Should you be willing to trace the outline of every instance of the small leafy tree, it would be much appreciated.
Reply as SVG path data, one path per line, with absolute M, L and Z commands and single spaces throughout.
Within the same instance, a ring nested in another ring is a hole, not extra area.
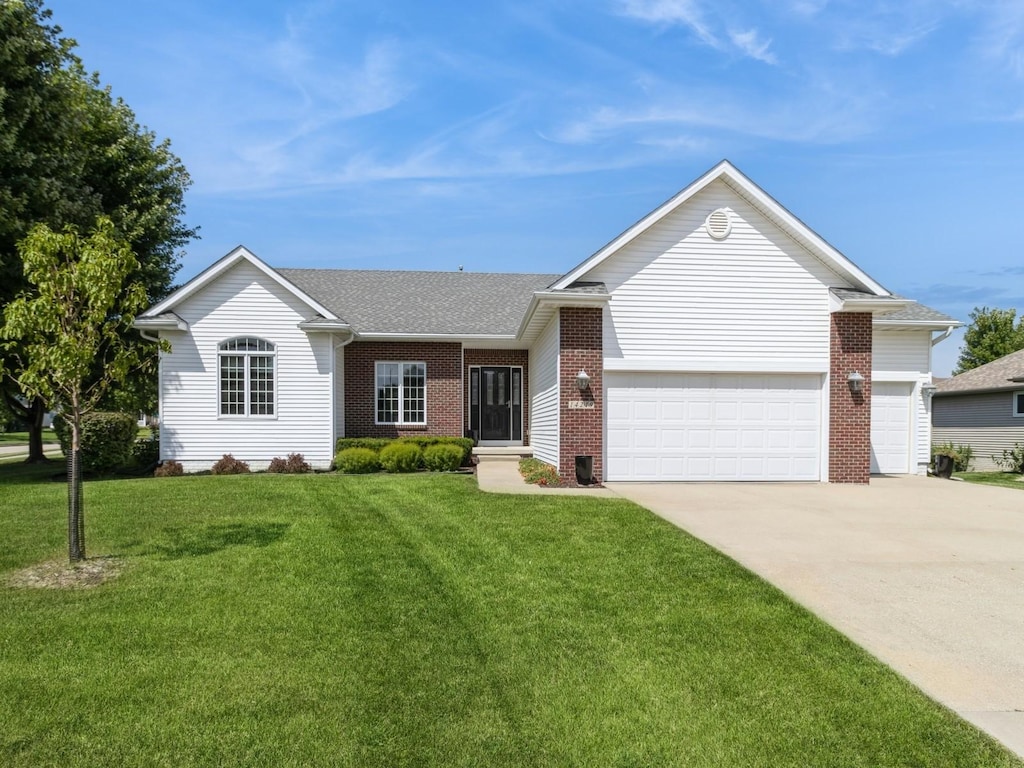
M 26 394 L 58 405 L 71 429 L 71 444 L 68 456 L 68 533 L 69 559 L 73 562 L 86 559 L 82 488 L 81 435 L 83 417 L 93 410 L 111 388 L 124 381 L 129 374 L 151 364 L 152 359 L 128 341 L 134 316 L 148 305 L 144 284 L 129 279 L 140 267 L 127 242 L 118 237 L 110 218 L 100 216 L 89 236 L 82 236 L 72 225 L 57 233 L 44 224 L 34 226 L 18 246 L 29 289 L 6 307 L 0 337 L 14 362 L 9 372 Z
M 956 369 L 953 374 L 962 373 L 988 363 L 1024 348 L 1024 317 L 1017 321 L 1015 309 L 1004 309 L 981 307 L 973 310 L 970 314 L 971 322 L 966 330 Z

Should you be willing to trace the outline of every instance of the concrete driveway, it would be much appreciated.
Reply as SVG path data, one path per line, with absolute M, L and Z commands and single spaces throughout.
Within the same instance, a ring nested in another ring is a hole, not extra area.
M 762 576 L 909 679 L 920 688 L 1024 757 L 1024 491 L 919 477 L 874 477 L 869 486 L 810 484 L 657 484 L 607 483 L 609 489 L 654 511 Z

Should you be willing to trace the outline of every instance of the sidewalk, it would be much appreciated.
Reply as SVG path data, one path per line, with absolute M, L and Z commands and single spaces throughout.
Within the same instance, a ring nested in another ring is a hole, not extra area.
M 24 458 L 28 457 L 28 445 L 10 445 L 8 446 L 0 446 L 0 459 Z M 52 457 L 55 454 L 60 454 L 61 449 L 59 443 L 45 443 L 43 447 L 45 455 Z
M 524 481 L 518 470 L 518 461 L 513 459 L 485 459 L 477 464 L 476 470 L 478 486 L 482 491 L 494 493 L 554 495 L 584 495 L 596 498 L 617 498 L 616 494 L 606 488 L 598 487 L 558 487 L 552 488 L 529 484 Z

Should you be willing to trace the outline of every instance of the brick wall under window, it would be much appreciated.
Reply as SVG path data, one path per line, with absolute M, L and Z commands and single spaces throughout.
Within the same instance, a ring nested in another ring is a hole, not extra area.
M 872 336 L 872 315 L 868 313 L 833 313 L 831 317 L 830 366 L 829 483 L 868 483 L 870 478 Z M 848 376 L 853 371 L 858 371 L 865 379 L 862 392 L 854 395 L 849 389 Z
M 349 437 L 392 437 L 421 434 L 463 436 L 462 390 L 462 351 L 460 343 L 378 342 L 353 342 L 344 348 L 344 379 L 345 435 Z M 375 424 L 376 394 L 375 363 L 379 361 L 410 362 L 424 362 L 426 366 L 426 425 Z
M 603 476 L 603 308 L 563 307 L 560 311 L 560 457 L 559 474 L 564 483 L 576 486 L 575 457 L 579 455 L 592 456 L 595 481 L 600 482 Z M 590 378 L 589 387 L 583 393 L 577 388 L 576 375 L 582 368 Z M 593 408 L 569 408 L 572 401 L 593 402 Z
M 529 350 L 513 349 L 500 350 L 478 349 L 465 349 L 463 353 L 464 361 L 464 369 L 463 406 L 465 423 L 467 427 L 471 422 L 469 412 L 469 391 L 470 381 L 469 368 L 473 366 L 522 366 L 522 391 L 521 395 L 522 411 L 523 439 L 524 446 L 528 444 L 529 428 Z

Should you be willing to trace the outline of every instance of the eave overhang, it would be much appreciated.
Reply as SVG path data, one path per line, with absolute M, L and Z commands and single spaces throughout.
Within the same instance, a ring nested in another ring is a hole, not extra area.
M 151 331 L 188 331 L 189 328 L 188 323 L 173 312 L 166 312 L 159 315 L 144 317 L 137 317 L 133 322 L 133 327 L 140 330 Z
M 590 293 L 559 290 L 545 290 L 534 293 L 529 306 L 515 338 L 524 342 L 531 343 L 546 325 L 557 309 L 564 307 L 603 307 L 610 300 L 610 293 Z

